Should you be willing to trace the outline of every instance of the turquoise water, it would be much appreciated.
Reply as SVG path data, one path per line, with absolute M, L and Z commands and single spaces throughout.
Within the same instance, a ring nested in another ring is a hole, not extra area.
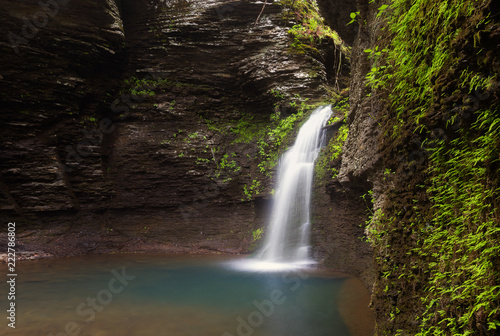
M 176 336 L 186 335 L 207 336 L 342 336 L 356 335 L 356 330 L 349 326 L 350 315 L 363 314 L 363 309 L 353 312 L 352 305 L 347 304 L 352 277 L 297 270 L 278 272 L 253 272 L 233 270 L 225 258 L 184 256 L 180 257 L 149 255 L 101 255 L 21 262 L 17 265 L 16 310 L 16 329 L 9 328 L 6 321 L 0 328 L 1 335 L 58 336 L 115 336 L 135 335 Z M 6 295 L 2 295 L 0 302 L 3 311 L 8 304 Z M 4 285 L 1 293 L 7 293 Z

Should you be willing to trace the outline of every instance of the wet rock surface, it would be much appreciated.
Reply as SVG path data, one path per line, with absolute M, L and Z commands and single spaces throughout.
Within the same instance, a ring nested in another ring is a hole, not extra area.
M 375 271 L 371 275 L 373 285 L 371 306 L 375 314 L 377 335 L 405 334 L 410 335 L 425 333 L 431 330 L 435 333 L 467 333 L 481 335 L 498 335 L 495 326 L 486 317 L 495 320 L 495 310 L 491 307 L 491 313 L 476 312 L 477 298 L 488 292 L 487 285 L 481 285 L 458 299 L 455 294 L 461 291 L 453 288 L 473 277 L 465 271 L 473 263 L 470 259 L 477 243 L 469 243 L 464 239 L 457 243 L 447 243 L 448 235 L 463 229 L 451 220 L 433 219 L 446 217 L 444 204 L 454 207 L 451 217 L 462 218 L 459 222 L 467 222 L 470 232 L 464 230 L 464 236 L 472 236 L 478 232 L 475 225 L 482 227 L 491 225 L 486 214 L 471 220 L 469 208 L 465 211 L 452 198 L 462 194 L 468 187 L 449 192 L 454 196 L 442 201 L 432 197 L 436 190 L 431 188 L 436 176 L 449 169 L 449 177 L 457 174 L 460 184 L 466 185 L 469 175 L 454 172 L 452 165 L 438 173 L 440 163 L 430 157 L 436 149 L 423 144 L 428 141 L 432 142 L 440 130 L 444 135 L 443 148 L 454 156 L 460 157 L 461 146 L 454 147 L 456 142 L 479 143 L 485 132 L 466 133 L 475 126 L 471 119 L 456 122 L 454 112 L 462 101 L 473 100 L 478 104 L 473 109 L 478 117 L 482 99 L 488 96 L 485 111 L 498 110 L 498 96 L 492 93 L 498 87 L 495 79 L 488 83 L 492 94 L 473 96 L 472 89 L 464 89 L 462 74 L 465 68 L 477 75 L 494 78 L 498 71 L 498 59 L 492 51 L 498 43 L 498 24 L 496 20 L 488 21 L 487 28 L 476 23 L 486 17 L 498 15 L 498 4 L 493 2 L 473 3 L 480 4 L 472 16 L 458 20 L 456 26 L 444 28 L 436 24 L 427 24 L 444 36 L 456 34 L 457 38 L 452 40 L 453 60 L 448 62 L 458 66 L 442 67 L 438 73 L 440 78 L 419 82 L 418 86 L 428 87 L 433 96 L 419 101 L 409 99 L 405 104 L 424 107 L 428 101 L 432 101 L 419 121 L 400 111 L 396 119 L 395 105 L 390 96 L 395 85 L 417 86 L 420 75 L 404 83 L 405 71 L 400 72 L 399 82 L 386 81 L 368 88 L 366 76 L 372 68 L 381 64 L 369 56 L 367 50 L 393 48 L 389 42 L 398 33 L 386 34 L 391 30 L 380 11 L 385 7 L 367 0 L 352 1 L 361 24 L 353 41 L 351 59 L 350 111 L 346 121 L 349 126 L 349 134 L 343 148 L 343 153 L 337 164 L 339 168 L 338 178 L 330 190 L 343 203 L 342 194 L 353 190 L 369 199 L 365 208 L 372 216 L 366 216 L 366 230 L 372 237 Z M 475 283 L 492 283 L 497 277 L 495 263 L 483 263 L 485 272 L 475 278 Z M 337 18 L 331 9 L 336 7 L 335 1 L 317 0 L 330 25 L 335 28 Z M 495 190 L 498 170 L 488 168 L 485 179 L 493 182 L 484 188 Z M 489 199 L 478 197 L 479 201 L 474 206 L 490 209 L 498 205 Z M 425 33 L 424 39 L 429 41 L 429 49 L 438 48 L 441 39 L 432 39 L 432 33 Z M 422 6 L 415 6 L 405 12 L 420 11 L 425 20 L 430 20 L 431 14 L 424 11 Z M 418 276 L 406 273 L 406 265 L 419 265 Z M 480 240 L 485 244 L 498 245 L 496 238 L 483 236 Z M 350 221 L 357 212 L 352 198 L 348 198 L 352 215 L 344 221 Z M 418 49 L 416 39 L 412 36 L 406 41 L 411 48 Z M 335 265 L 342 265 L 342 259 L 335 260 L 333 251 L 328 260 Z M 324 246 L 343 248 L 339 240 Z M 423 54 L 409 52 L 408 56 L 415 60 Z M 472 311 L 467 319 L 463 311 L 455 309 L 457 305 L 462 309 Z M 433 132 L 417 132 L 415 124 Z M 498 157 L 498 145 L 492 153 L 483 156 Z M 421 242 L 426 240 L 434 242 L 423 249 Z M 445 252 L 447 244 L 453 245 L 453 253 Z M 475 87 L 475 92 L 483 92 L 482 84 Z M 487 254 L 486 249 L 476 252 L 481 256 Z M 445 227 L 442 232 L 430 225 Z M 333 219 L 332 224 L 338 226 L 341 221 Z M 354 260 L 361 251 L 351 254 Z M 322 232 L 326 229 L 320 226 L 315 229 Z M 398 127 L 405 131 L 396 135 Z M 418 69 L 418 60 L 411 64 Z M 456 260 L 467 260 L 463 265 Z M 415 4 L 407 1 L 408 8 Z M 482 179 L 475 175 L 475 182 Z M 450 179 L 449 186 L 456 184 Z M 426 57 L 432 53 L 423 52 Z M 461 102 L 452 106 L 451 102 Z
M 231 122 L 246 114 L 266 117 L 273 111 L 274 98 L 269 93 L 272 88 L 291 96 L 298 94 L 305 98 L 321 99 L 327 79 L 326 66 L 309 57 L 290 52 L 287 22 L 283 22 L 279 4 L 253 1 L 112 1 L 72 0 L 49 12 L 35 1 L 7 1 L 0 3 L 1 30 L 16 35 L 4 36 L 1 42 L 0 85 L 2 111 L 0 118 L 2 125 L 0 160 L 0 217 L 2 222 L 16 221 L 19 241 L 27 251 L 39 251 L 55 255 L 141 250 L 217 253 L 239 253 L 249 251 L 252 230 L 264 226 L 266 207 L 242 198 L 244 184 L 252 182 L 249 174 L 255 167 L 256 143 L 233 143 L 234 137 L 210 126 L 214 123 L 222 123 L 231 129 Z M 218 163 L 225 153 L 232 153 L 238 169 L 221 171 Z M 145 80 L 156 83 L 134 90 L 129 82 Z M 27 20 L 41 20 L 30 35 Z
M 361 280 L 367 289 L 371 290 L 375 277 L 372 258 L 373 252 L 369 244 L 365 241 L 364 224 L 368 216 L 368 208 L 372 204 L 368 204 L 362 196 L 366 193 L 366 189 L 361 185 L 343 185 L 337 180 L 316 183 L 313 192 L 313 202 L 314 206 L 312 210 L 312 233 L 313 257 L 326 267 L 354 275 Z

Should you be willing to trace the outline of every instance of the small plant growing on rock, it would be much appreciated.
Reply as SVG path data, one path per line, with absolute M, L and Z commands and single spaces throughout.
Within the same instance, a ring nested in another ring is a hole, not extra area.
M 250 246 L 250 250 L 253 250 L 257 248 L 258 244 L 258 242 L 262 239 L 263 233 L 264 232 L 263 228 L 259 228 L 253 231 L 252 232 L 252 242 Z

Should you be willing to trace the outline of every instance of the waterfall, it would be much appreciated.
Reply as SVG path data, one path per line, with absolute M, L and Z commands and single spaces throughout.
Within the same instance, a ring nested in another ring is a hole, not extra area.
M 314 110 L 309 118 L 300 129 L 294 144 L 287 152 L 282 155 L 279 165 L 277 186 L 273 208 L 268 229 L 263 247 L 253 257 L 243 260 L 229 261 L 228 265 L 232 268 L 248 271 L 279 271 L 301 267 L 314 263 L 309 257 L 309 242 L 310 208 L 314 163 L 319 153 L 324 138 L 322 129 L 332 114 L 331 105 L 320 107 Z
M 309 237 L 311 193 L 313 177 L 314 162 L 318 155 L 321 145 L 322 128 L 330 117 L 332 113 L 331 106 L 323 106 L 314 110 L 309 118 L 300 129 L 294 145 L 282 156 L 279 166 L 277 188 L 270 222 L 263 248 L 255 255 L 258 260 L 265 262 L 298 265 L 310 262 L 309 255 Z

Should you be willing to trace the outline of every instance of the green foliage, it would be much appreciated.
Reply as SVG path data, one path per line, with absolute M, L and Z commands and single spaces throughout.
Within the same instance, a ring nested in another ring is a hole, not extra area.
M 145 79 L 147 78 L 140 79 L 134 76 L 132 76 L 124 81 L 124 84 L 127 89 L 132 95 L 145 96 L 154 96 L 155 94 L 154 90 L 158 87 L 164 85 L 171 83 L 168 79 Z
M 235 126 L 231 128 L 231 132 L 236 136 L 232 143 L 248 143 L 258 138 L 264 137 L 266 126 L 262 123 L 256 122 L 255 117 L 251 115 L 246 115 L 238 120 Z
M 270 94 L 274 96 L 276 98 L 280 100 L 286 99 L 285 98 L 284 93 L 281 91 L 277 89 L 271 89 L 270 92 Z
M 249 248 L 251 250 L 253 250 L 257 248 L 259 243 L 263 236 L 264 230 L 264 228 L 259 228 L 253 231 L 252 232 L 252 241 Z
M 500 179 L 498 168 L 500 157 L 500 115 L 498 99 L 493 96 L 497 74 L 490 70 L 480 43 L 480 32 L 493 22 L 485 9 L 489 1 L 388 0 L 379 9 L 378 16 L 386 22 L 386 33 L 374 48 L 365 50 L 373 66 L 367 77 L 367 85 L 386 100 L 386 112 L 382 118 L 384 144 L 392 144 L 395 156 L 411 152 L 409 140 L 420 139 L 419 152 L 423 157 L 418 169 L 399 182 L 393 199 L 400 204 L 386 204 L 384 209 L 375 210 L 367 229 L 382 275 L 379 280 L 380 289 L 386 296 L 406 298 L 407 302 L 393 301 L 387 314 L 393 324 L 413 314 L 417 316 L 418 326 L 411 335 L 455 335 L 492 334 L 500 327 L 500 233 L 499 222 Z M 398 169 L 399 177 L 409 166 L 404 161 L 398 165 L 388 161 L 384 177 L 391 179 L 393 170 Z M 476 92 L 489 92 L 491 97 L 482 99 Z M 406 335 L 409 331 L 391 330 L 398 335 Z
M 351 12 L 350 15 L 351 21 L 347 24 L 349 25 L 353 23 L 357 22 L 357 19 L 360 13 L 359 11 L 355 12 Z
M 315 106 L 306 104 L 307 99 L 303 99 L 297 95 L 290 102 L 295 106 L 288 110 L 296 111 L 283 119 L 281 115 L 281 109 L 285 96 L 281 91 L 273 89 L 269 92 L 279 100 L 275 105 L 274 113 L 267 118 L 258 119 L 255 115 L 243 114 L 239 119 L 232 121 L 220 122 L 204 119 L 210 129 L 219 133 L 233 136 L 232 144 L 239 143 L 256 143 L 258 148 L 258 152 L 255 158 L 258 162 L 260 172 L 265 175 L 269 175 L 270 171 L 277 163 L 279 152 L 282 152 L 288 144 L 292 132 L 305 117 L 306 111 Z
M 467 332 L 473 324 L 486 322 L 490 330 L 500 326 L 498 319 L 500 315 L 500 286 L 496 280 L 500 279 L 498 260 L 500 256 L 500 217 L 498 211 L 498 200 L 500 200 L 500 188 L 487 167 L 499 161 L 500 127 L 500 118 L 498 114 L 487 110 L 476 111 L 478 118 L 471 128 L 462 130 L 462 136 L 452 139 L 448 145 L 443 141 L 432 151 L 430 168 L 431 184 L 427 190 L 433 205 L 431 222 L 432 234 L 422 232 L 422 244 L 417 253 L 424 255 L 431 253 L 437 253 L 429 265 L 429 274 L 428 297 L 423 301 L 427 308 L 422 319 L 422 326 L 428 326 L 438 312 L 442 318 L 438 325 L 424 330 L 420 335 L 433 335 L 450 331 L 454 334 Z
M 380 12 L 387 22 L 391 35 L 390 47 L 379 50 L 377 45 L 374 49 L 366 49 L 372 59 L 373 67 L 367 76 L 368 84 L 374 88 L 391 86 L 393 90 L 390 95 L 390 100 L 399 118 L 413 116 L 417 122 L 425 115 L 434 99 L 432 88 L 434 81 L 455 66 L 456 59 L 453 58 L 453 50 L 452 45 L 461 32 L 455 28 L 468 19 L 480 5 L 477 1 L 453 1 L 449 2 L 441 1 L 438 6 L 435 1 L 427 0 L 419 0 L 409 6 L 407 0 L 391 0 L 390 4 L 379 7 Z M 488 79 L 481 80 L 469 78 L 471 87 L 486 83 Z
M 205 164 L 209 163 L 213 161 L 213 159 L 202 158 L 198 157 L 197 160 L 197 164 Z
M 166 91 L 166 89 L 178 88 L 183 87 L 188 85 L 173 81 L 167 78 L 153 78 L 149 76 L 145 78 L 140 78 L 133 76 L 124 81 L 124 89 L 121 93 L 126 92 L 136 96 L 153 96 L 159 91 Z M 170 103 L 169 109 L 173 109 L 175 105 L 175 100 Z
M 339 129 L 337 134 L 330 139 L 325 149 L 324 148 L 318 157 L 315 168 L 315 173 L 319 180 L 321 181 L 327 178 L 336 178 L 338 174 L 338 167 L 336 164 L 342 153 L 342 149 L 345 141 L 348 135 L 348 124 L 343 124 Z M 331 106 L 335 111 L 344 113 L 344 117 L 346 117 L 349 110 L 348 98 L 344 98 Z M 338 117 L 332 116 L 328 122 L 328 124 L 332 124 L 341 120 Z
M 306 118 L 308 112 L 317 106 L 306 104 L 308 99 L 302 98 L 297 94 L 292 97 L 287 97 L 285 93 L 278 89 L 271 89 L 268 93 L 275 99 L 274 112 L 268 116 L 244 113 L 236 120 L 211 120 L 207 118 L 202 118 L 210 130 L 227 137 L 229 146 L 237 144 L 256 144 L 257 151 L 253 153 L 247 153 L 247 159 L 253 161 L 257 171 L 253 170 L 245 177 L 240 177 L 253 182 L 245 184 L 242 191 L 244 197 L 242 200 L 250 200 L 256 195 L 263 191 L 262 181 L 267 178 L 271 178 L 279 158 L 280 153 L 283 153 L 291 142 L 294 132 Z M 218 178 L 224 173 L 228 181 L 241 171 L 235 160 L 230 160 L 235 154 L 228 153 L 223 155 L 219 161 L 214 160 L 217 166 L 217 170 L 214 176 Z M 199 164 L 207 163 L 206 159 L 200 159 Z M 223 152 L 227 150 L 224 146 L 218 149 Z M 288 114 L 286 118 L 282 115 L 283 111 Z
M 244 185 L 244 194 L 246 198 L 246 200 L 250 201 L 253 197 L 257 195 L 262 191 L 262 188 L 259 180 L 253 180 L 251 185 L 250 186 Z
M 270 169 L 274 168 L 278 161 L 279 157 L 279 153 L 283 151 L 283 147 L 289 143 L 289 138 L 292 132 L 304 118 L 306 109 L 312 108 L 311 106 L 306 104 L 306 99 L 302 100 L 299 96 L 300 106 L 296 113 L 292 114 L 285 118 L 280 118 L 280 112 L 279 105 L 276 105 L 274 115 L 271 116 L 272 123 L 267 127 L 264 136 L 257 141 L 259 153 L 260 161 L 258 165 L 260 172 L 263 174 L 269 175 Z
M 338 170 L 334 167 L 328 166 L 329 163 L 334 163 L 338 159 L 339 159 L 342 153 L 343 144 L 347 138 L 348 132 L 348 127 L 345 123 L 344 125 L 340 126 L 337 136 L 331 138 L 322 155 L 318 158 L 316 167 L 316 174 L 319 179 L 323 179 L 326 174 L 330 178 L 336 178 L 338 174 Z
M 134 89 L 131 89 L 130 92 L 132 95 L 137 96 L 153 96 L 155 95 L 154 91 L 150 90 L 142 90 L 138 91 Z
M 260 240 L 262 238 L 263 232 L 263 228 L 259 228 L 259 229 L 253 231 L 252 233 L 252 237 L 254 242 Z
M 234 153 L 225 153 L 222 157 L 217 164 L 218 171 L 219 170 L 225 171 L 228 170 L 235 173 L 239 172 L 241 169 L 241 167 L 237 166 L 237 164 L 235 160 L 230 158 L 233 158 L 237 155 Z M 216 175 L 216 177 L 219 177 L 220 173 L 219 171 Z
M 288 9 L 287 13 L 285 18 L 289 20 L 290 16 L 298 23 L 288 30 L 293 39 L 292 47 L 299 52 L 317 52 L 317 47 L 325 40 L 331 40 L 342 53 L 348 54 L 349 50 L 342 40 L 339 35 L 328 26 L 324 24 L 324 20 L 319 13 L 319 9 L 315 1 L 303 0 L 280 0 L 281 5 Z
M 88 124 L 97 125 L 97 118 L 88 116 L 85 116 L 81 119 L 84 119 L 80 122 L 83 124 Z

